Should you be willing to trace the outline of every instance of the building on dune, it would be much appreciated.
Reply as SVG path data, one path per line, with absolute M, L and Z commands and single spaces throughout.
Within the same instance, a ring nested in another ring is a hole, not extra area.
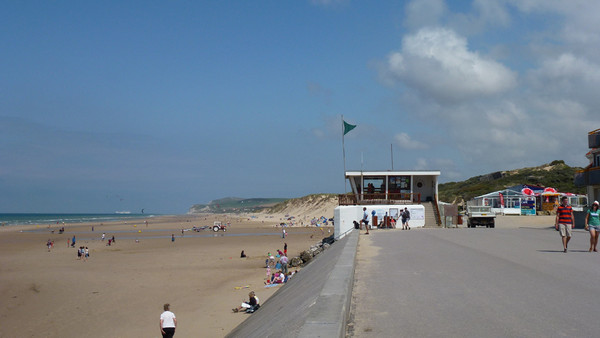
M 596 201 L 600 200 L 600 129 L 597 129 L 588 133 L 588 146 L 590 149 L 586 156 L 586 157 L 590 162 L 588 166 L 575 174 L 574 182 L 576 186 L 582 187 L 586 187 L 587 191 L 587 195 L 590 202 Z
M 587 196 L 564 192 L 560 192 L 553 188 L 522 184 L 509 187 L 505 189 L 488 193 L 474 198 L 472 205 L 483 206 L 491 206 L 493 211 L 497 214 L 508 215 L 536 215 L 538 211 L 545 211 L 550 212 L 555 210 L 562 196 L 567 196 L 575 211 L 582 211 L 587 204 Z
M 441 224 L 437 198 L 438 192 L 438 178 L 442 172 L 435 170 L 431 171 L 345 171 L 345 178 L 349 181 L 352 192 L 348 194 L 338 195 L 339 206 L 334 209 L 335 238 L 341 237 L 354 228 L 354 221 L 360 221 L 363 217 L 363 208 L 367 208 L 371 229 L 389 228 L 400 216 L 401 211 L 406 208 L 410 213 L 410 227 L 437 226 Z

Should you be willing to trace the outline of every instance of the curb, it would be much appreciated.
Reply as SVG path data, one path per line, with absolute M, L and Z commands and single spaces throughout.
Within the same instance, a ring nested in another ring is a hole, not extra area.
M 359 231 L 352 231 L 348 236 L 348 240 L 338 260 L 328 278 L 325 285 L 312 308 L 310 313 L 300 331 L 298 337 L 345 337 L 346 331 L 346 326 L 349 314 L 354 278 L 356 253 L 358 244 Z

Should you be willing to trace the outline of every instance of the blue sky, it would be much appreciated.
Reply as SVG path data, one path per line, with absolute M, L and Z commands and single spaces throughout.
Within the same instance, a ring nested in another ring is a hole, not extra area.
M 394 146 L 394 169 L 440 169 L 443 183 L 499 170 L 538 165 L 561 158 L 571 165 L 586 166 L 586 132 L 600 127 L 599 99 L 595 91 L 600 83 L 600 24 L 595 16 L 600 6 L 586 1 L 504 0 L 446 2 L 441 0 L 383 1 L 204 1 L 4 2 L 0 4 L 1 42 L 0 64 L 0 212 L 108 212 L 145 209 L 154 213 L 184 213 L 193 204 L 228 196 L 253 197 L 296 197 L 311 193 L 344 191 L 340 116 L 359 126 L 346 136 L 347 169 L 360 169 L 362 152 L 365 169 L 390 169 L 390 145 Z

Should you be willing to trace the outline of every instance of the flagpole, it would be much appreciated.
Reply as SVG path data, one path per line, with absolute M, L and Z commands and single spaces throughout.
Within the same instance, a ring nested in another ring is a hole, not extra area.
M 343 114 L 341 115 L 342 127 L 342 136 L 343 154 L 343 161 L 344 175 L 343 173 L 344 179 L 345 195 L 347 192 L 347 184 L 345 175 L 346 173 L 346 162 L 345 151 L 344 132 L 344 123 Z

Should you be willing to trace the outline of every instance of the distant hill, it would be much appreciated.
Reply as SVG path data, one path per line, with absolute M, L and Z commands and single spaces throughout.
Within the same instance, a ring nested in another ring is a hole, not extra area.
M 282 198 L 247 198 L 249 199 L 234 197 L 228 197 L 211 201 L 207 204 L 195 204 L 189 209 L 188 213 L 192 214 L 199 213 L 234 213 L 257 212 L 273 206 L 288 199 Z
M 461 182 L 451 182 L 438 185 L 439 200 L 444 202 L 459 203 L 487 193 L 504 189 L 508 187 L 523 184 L 527 184 L 554 188 L 561 192 L 585 193 L 585 188 L 575 187 L 574 182 L 574 175 L 577 170 L 583 169 L 579 167 L 570 167 L 561 160 L 557 160 L 537 167 L 524 168 L 506 171 L 500 171 L 484 175 L 473 177 Z

